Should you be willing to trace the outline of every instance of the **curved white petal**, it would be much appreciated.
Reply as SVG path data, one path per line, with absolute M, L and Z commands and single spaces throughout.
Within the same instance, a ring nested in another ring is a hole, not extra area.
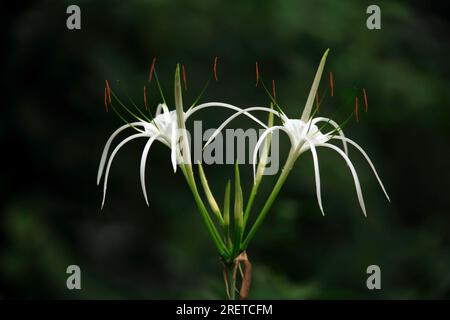
M 230 104 L 218 102 L 210 102 L 208 103 L 204 103 L 190 108 L 186 113 L 185 121 L 186 120 L 191 116 L 191 115 L 200 110 L 205 108 L 212 107 L 222 107 L 238 111 L 246 110 Z M 255 117 L 251 114 L 247 112 L 244 112 L 244 114 L 259 124 L 264 127 L 266 127 L 266 125 L 257 118 Z M 279 116 L 279 112 L 275 111 L 272 109 L 268 108 L 260 107 L 261 108 L 260 110 L 264 111 L 271 112 Z
M 145 170 L 147 158 L 150 148 L 152 144 L 156 139 L 159 136 L 152 136 L 148 141 L 145 146 L 141 157 L 140 170 L 140 175 L 141 185 L 143 193 L 147 206 L 149 205 L 148 196 L 147 196 L 145 180 Z
M 377 180 L 385 195 L 389 202 L 390 202 L 390 198 L 387 193 L 383 184 L 372 162 L 364 150 L 357 143 L 350 139 L 345 137 L 333 137 L 333 139 L 336 139 L 344 141 L 349 143 L 359 150 L 369 164 Z
M 257 155 L 258 151 L 268 134 L 272 133 L 276 130 L 281 130 L 287 133 L 292 143 L 292 139 L 291 134 L 287 131 L 285 127 L 281 126 L 274 126 L 265 130 L 261 135 L 258 140 L 253 152 L 253 165 L 254 181 L 255 184 L 256 180 L 256 171 Z
M 177 161 L 176 157 L 177 145 L 177 128 L 176 124 L 172 124 L 171 141 L 171 147 L 170 145 L 171 151 L 171 160 L 174 172 L 175 173 L 177 169 Z
M 120 148 L 128 142 L 134 139 L 141 137 L 148 137 L 148 134 L 144 134 L 140 133 L 141 134 L 135 134 L 126 138 L 121 142 L 116 147 L 111 154 L 106 169 L 104 181 L 103 193 L 102 208 L 103 208 L 105 200 L 107 186 L 107 182 L 110 169 L 113 160 Z
M 107 141 L 103 150 L 103 151 L 100 162 L 97 177 L 97 184 L 98 186 L 103 173 L 104 165 L 105 165 L 109 149 L 113 140 L 119 133 L 128 128 L 131 128 L 131 126 L 145 126 L 144 123 L 140 122 L 132 122 L 134 123 L 127 124 L 120 127 L 111 135 Z
M 317 117 L 312 120 L 312 124 L 315 124 L 319 122 L 327 122 L 336 129 L 336 130 L 341 137 L 345 138 L 345 136 L 343 130 L 341 130 L 338 124 L 333 120 L 328 118 L 322 117 Z M 348 149 L 347 144 L 345 140 L 342 140 L 345 153 L 348 155 Z M 324 135 L 328 135 L 330 133 L 328 133 Z
M 156 116 L 161 114 L 162 111 L 165 115 L 165 113 L 169 113 L 169 110 L 166 104 L 165 103 L 161 103 L 159 104 L 158 104 L 155 115 Z
M 329 148 L 334 150 L 337 152 L 343 157 L 347 164 L 352 174 L 354 181 L 358 199 L 361 208 L 365 216 L 367 217 L 364 201 L 360 184 L 356 171 L 353 165 L 348 157 L 341 149 L 334 145 L 328 143 L 324 143 L 322 144 L 318 144 L 315 146 L 321 146 Z
M 275 111 L 271 109 L 260 107 L 251 107 L 249 108 L 243 109 L 237 112 L 225 120 L 214 132 L 203 147 L 204 148 L 209 145 L 220 132 L 235 118 L 242 114 L 251 115 L 251 114 L 247 112 L 252 111 L 264 111 L 271 110 L 269 111 L 275 113 Z M 267 129 L 267 125 L 266 125 L 257 119 L 257 122 L 265 128 Z
M 325 215 L 323 208 L 321 196 L 321 184 L 320 179 L 319 164 L 316 149 L 313 142 L 308 138 L 305 138 L 306 142 L 309 144 L 313 160 L 316 188 L 316 193 L 319 206 L 323 216 Z

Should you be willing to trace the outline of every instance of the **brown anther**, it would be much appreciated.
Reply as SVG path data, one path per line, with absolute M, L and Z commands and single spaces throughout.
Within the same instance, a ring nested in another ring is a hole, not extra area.
M 107 89 L 105 86 L 104 91 L 104 100 L 105 108 L 106 112 L 108 112 L 108 108 L 107 95 Z
M 150 68 L 148 82 L 150 83 L 152 80 L 153 75 L 155 67 L 156 59 L 156 57 L 153 57 L 151 66 Z
M 367 94 L 365 88 L 363 88 L 364 102 L 365 113 L 366 112 L 368 112 L 368 101 Z
M 272 88 L 273 98 L 276 102 L 276 87 L 275 80 L 272 80 Z
M 330 85 L 330 94 L 332 98 L 334 95 L 334 83 L 333 74 L 331 71 L 329 75 Z
M 184 84 L 184 88 L 186 92 L 187 90 L 187 83 L 186 76 L 185 67 L 186 66 L 182 65 L 182 75 Z
M 110 94 L 111 92 L 108 80 L 105 80 L 107 93 L 108 101 L 110 105 L 111 103 L 111 96 Z
M 215 81 L 218 81 L 217 68 L 218 61 L 218 57 L 216 56 L 215 55 L 214 62 L 213 70 Z
M 359 122 L 359 109 L 358 96 L 356 96 L 355 99 L 355 113 L 356 121 Z
M 143 91 L 144 105 L 146 110 L 148 110 L 147 95 L 147 90 L 145 85 L 144 84 Z

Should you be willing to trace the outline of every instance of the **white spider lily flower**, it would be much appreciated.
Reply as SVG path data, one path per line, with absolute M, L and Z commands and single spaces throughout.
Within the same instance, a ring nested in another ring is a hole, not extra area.
M 312 154 L 316 185 L 316 191 L 318 203 L 322 214 L 324 213 L 321 197 L 319 163 L 316 148 L 321 147 L 329 148 L 335 151 L 344 159 L 352 174 L 359 203 L 364 215 L 366 215 L 366 211 L 361 187 L 358 176 L 354 167 L 348 156 L 347 147 L 347 143 L 353 145 L 364 157 L 369 164 L 386 197 L 390 201 L 389 197 L 381 180 L 372 162 L 363 149 L 354 141 L 346 137 L 334 121 L 324 118 L 313 118 L 307 122 L 300 119 L 289 119 L 284 115 L 280 115 L 284 125 L 274 126 L 267 129 L 262 133 L 255 147 L 253 154 L 253 169 L 256 180 L 256 160 L 258 151 L 263 142 L 268 135 L 276 130 L 280 130 L 286 133 L 290 139 L 291 145 L 290 156 L 293 162 L 303 153 L 310 150 Z M 324 134 L 319 129 L 316 124 L 322 121 L 327 121 L 335 127 L 336 129 Z M 344 144 L 344 150 L 330 143 L 328 143 L 333 140 L 341 140 Z M 339 135 L 334 134 L 338 131 Z
M 281 130 L 287 134 L 291 143 L 291 148 L 288 159 L 285 166 L 285 175 L 288 173 L 296 159 L 303 153 L 309 150 L 311 151 L 313 159 L 316 187 L 317 200 L 322 214 L 324 214 L 321 197 L 319 163 L 316 148 L 321 147 L 329 148 L 335 151 L 344 159 L 352 174 L 359 203 L 364 215 L 367 216 L 361 188 L 358 176 L 354 167 L 348 156 L 347 143 L 353 145 L 365 157 L 378 181 L 388 201 L 391 201 L 373 164 L 363 149 L 355 142 L 345 137 L 343 132 L 336 122 L 330 119 L 322 117 L 311 118 L 311 112 L 325 63 L 329 50 L 327 50 L 322 58 L 315 76 L 304 110 L 300 119 L 291 119 L 281 112 L 273 112 L 281 118 L 283 125 L 273 126 L 265 130 L 261 135 L 255 147 L 253 155 L 253 169 L 256 182 L 256 159 L 258 151 L 264 140 L 269 134 L 277 130 Z M 316 124 L 320 122 L 326 122 L 335 128 L 330 132 L 326 133 L 322 133 Z M 331 140 L 341 140 L 343 143 L 344 151 L 338 147 L 330 143 Z M 285 177 L 284 175 L 281 180 L 284 181 Z
M 171 162 L 175 173 L 177 169 L 177 164 L 182 163 L 190 162 L 189 146 L 185 146 L 187 155 L 185 160 L 181 155 L 180 148 L 178 141 L 179 135 L 179 127 L 177 115 L 177 110 L 170 111 L 165 103 L 158 105 L 155 116 L 151 121 L 142 120 L 121 126 L 110 136 L 105 145 L 101 158 L 97 176 L 97 184 L 98 186 L 105 170 L 105 175 L 103 187 L 103 192 L 102 209 L 104 205 L 106 194 L 108 178 L 113 159 L 121 148 L 127 143 L 138 138 L 148 138 L 141 157 L 140 170 L 140 174 L 141 186 L 147 206 L 149 205 L 145 181 L 145 172 L 147 156 L 154 141 L 159 141 L 171 149 Z M 182 130 L 185 128 L 184 124 L 190 116 L 196 112 L 206 108 L 215 107 L 220 107 L 233 110 L 240 114 L 243 113 L 262 126 L 267 127 L 261 121 L 243 109 L 230 104 L 219 102 L 209 102 L 194 106 L 182 113 L 183 121 Z M 129 128 L 134 128 L 138 133 L 132 135 L 122 140 L 115 148 L 110 155 L 108 161 L 108 154 L 113 140 L 123 131 Z
M 138 138 L 149 138 L 142 153 L 140 169 L 141 184 L 146 203 L 148 204 L 148 199 L 145 184 L 145 167 L 148 153 L 153 142 L 157 140 L 171 149 L 171 160 L 174 172 L 176 172 L 177 166 L 177 115 L 175 111 L 169 111 L 167 104 L 159 104 L 156 111 L 156 114 L 152 121 L 146 121 L 142 120 L 121 126 L 110 136 L 105 145 L 101 158 L 97 176 L 97 186 L 99 183 L 105 170 L 103 189 L 102 209 L 104 205 L 106 194 L 108 177 L 112 162 L 119 150 L 127 143 Z M 108 159 L 109 150 L 114 139 L 123 131 L 128 128 L 134 128 L 138 133 L 132 135 L 122 140 L 113 150 Z

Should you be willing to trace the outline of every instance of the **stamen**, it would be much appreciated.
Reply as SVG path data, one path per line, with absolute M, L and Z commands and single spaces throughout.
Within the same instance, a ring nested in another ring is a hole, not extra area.
M 355 99 L 355 113 L 356 121 L 359 122 L 359 109 L 358 96 L 356 96 Z
M 315 98 L 316 106 L 316 113 L 319 114 L 319 97 L 318 92 L 317 90 Z
M 259 82 L 259 70 L 258 63 L 257 61 L 255 65 L 256 77 L 256 83 L 255 87 L 257 87 Z
M 105 86 L 104 91 L 104 100 L 105 108 L 106 112 L 108 112 L 108 108 L 107 95 L 107 89 Z
M 111 96 L 110 94 L 111 92 L 108 80 L 105 80 L 107 92 L 108 100 L 108 101 L 111 105 Z
M 275 80 L 272 80 L 272 88 L 273 98 L 276 102 L 276 89 Z
M 333 74 L 331 71 L 329 75 L 330 83 L 330 94 L 332 98 L 334 95 L 334 83 Z
M 216 56 L 215 55 L 213 70 L 215 81 L 218 81 L 217 70 L 218 57 Z
M 152 62 L 149 73 L 149 77 L 148 82 L 150 83 L 152 80 L 153 75 L 155 67 L 156 59 L 156 57 L 153 57 Z
M 186 76 L 185 67 L 186 66 L 182 65 L 182 75 L 184 84 L 184 88 L 186 92 L 187 90 L 187 83 Z
M 364 102 L 365 111 L 367 114 L 368 110 L 368 101 L 367 94 L 365 88 L 363 88 Z
M 147 97 L 147 90 L 145 84 L 144 87 L 143 93 L 144 97 L 144 101 L 145 109 L 148 110 Z

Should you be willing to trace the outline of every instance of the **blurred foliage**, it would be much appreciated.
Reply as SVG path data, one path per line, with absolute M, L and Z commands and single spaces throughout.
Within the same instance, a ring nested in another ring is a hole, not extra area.
M 159 74 L 171 103 L 173 68 L 178 61 L 186 65 L 189 89 L 184 101 L 193 101 L 211 71 L 213 56 L 219 55 L 219 81 L 211 85 L 203 100 L 221 100 L 243 105 L 266 105 L 268 96 L 254 85 L 254 62 L 259 60 L 261 73 L 267 82 L 276 78 L 278 99 L 290 117 L 300 115 L 317 63 L 325 48 L 331 48 L 327 71 L 334 71 L 335 97 L 326 99 L 320 112 L 329 117 L 339 108 L 340 121 L 352 111 L 354 94 L 365 87 L 369 94 L 369 112 L 346 127 L 346 133 L 364 146 L 376 165 L 393 201 L 387 204 L 368 166 L 356 152 L 351 152 L 363 186 L 369 218 L 361 214 L 350 175 L 341 159 L 327 151 L 320 151 L 325 218 L 317 207 L 310 155 L 301 157 L 248 252 L 255 269 L 251 298 L 301 299 L 306 298 L 450 298 L 450 220 L 448 195 L 450 154 L 448 148 L 450 87 L 448 24 L 441 10 L 418 3 L 379 1 L 382 12 L 382 30 L 370 31 L 365 28 L 367 1 L 197 1 L 39 1 L 9 9 L 2 53 L 3 106 L 0 129 L 4 163 L 1 178 L 1 205 L 0 297 L 49 298 L 224 298 L 220 263 L 181 175 L 172 175 L 168 150 L 156 145 L 149 156 L 148 185 L 150 208 L 146 207 L 139 186 L 138 167 L 143 141 L 132 143 L 119 154 L 112 168 L 106 206 L 100 213 L 101 191 L 95 184 L 96 170 L 104 142 L 121 121 L 103 109 L 104 78 L 139 102 L 152 56 L 157 55 Z M 212 189 L 220 195 L 233 168 L 228 166 L 205 167 Z M 366 267 L 372 263 L 382 267 L 382 291 L 369 291 L 366 287 Z M 68 291 L 65 286 L 67 265 L 78 264 L 82 271 L 82 291 Z M 65 8 L 74 2 L 82 9 L 82 30 L 67 31 Z M 205 127 L 214 127 L 227 111 L 202 112 Z M 262 198 L 273 186 L 273 177 L 266 178 L 260 192 Z M 252 182 L 251 167 L 242 170 L 249 187 Z M 155 87 L 149 92 L 152 106 L 159 102 Z M 235 127 L 253 125 L 243 118 L 233 123 Z

